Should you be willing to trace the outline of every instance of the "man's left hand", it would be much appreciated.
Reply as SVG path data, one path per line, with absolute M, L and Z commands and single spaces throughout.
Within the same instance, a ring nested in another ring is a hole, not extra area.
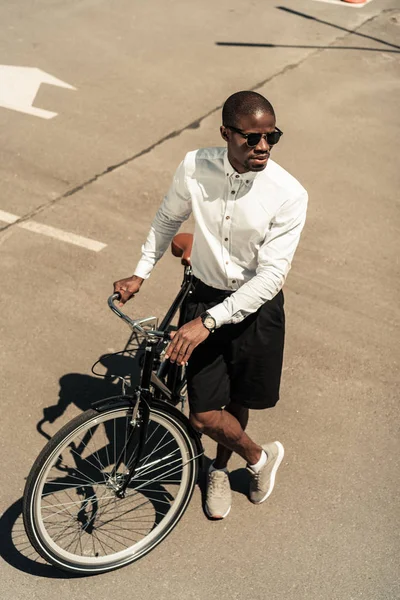
M 175 332 L 170 333 L 172 340 L 167 348 L 165 358 L 170 360 L 173 363 L 177 362 L 178 364 L 183 365 L 188 361 L 194 349 L 210 335 L 210 331 L 204 326 L 200 317 L 197 318 L 187 323 Z

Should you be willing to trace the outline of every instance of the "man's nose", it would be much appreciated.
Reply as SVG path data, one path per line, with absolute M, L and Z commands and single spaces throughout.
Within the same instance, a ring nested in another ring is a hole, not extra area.
M 258 144 L 257 143 L 256 150 L 265 152 L 266 151 L 270 152 L 270 146 L 267 141 L 265 136 L 262 136 L 259 143 Z

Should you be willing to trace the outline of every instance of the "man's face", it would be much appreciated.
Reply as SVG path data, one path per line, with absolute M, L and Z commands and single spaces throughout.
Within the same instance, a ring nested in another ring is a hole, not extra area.
M 228 158 L 232 166 L 240 173 L 244 173 L 250 171 L 262 171 L 266 167 L 272 146 L 271 147 L 263 136 L 257 145 L 253 147 L 248 147 L 246 140 L 241 134 L 228 127 L 221 126 L 221 135 L 228 145 Z M 237 116 L 234 123 L 228 123 L 233 127 L 240 130 L 244 133 L 269 133 L 275 130 L 276 123 L 274 115 L 263 112 L 259 112 L 255 114 L 243 116 Z

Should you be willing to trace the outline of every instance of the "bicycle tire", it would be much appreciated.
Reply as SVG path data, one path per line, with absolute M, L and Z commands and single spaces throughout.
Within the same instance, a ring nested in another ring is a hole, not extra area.
M 46 445 L 33 465 L 25 486 L 23 502 L 23 520 L 30 542 L 41 557 L 58 568 L 81 575 L 104 573 L 131 563 L 148 553 L 167 536 L 183 515 L 192 496 L 198 474 L 199 447 L 185 417 L 165 402 L 156 402 L 151 407 L 148 433 L 144 453 L 136 473 L 127 490 L 125 498 L 119 499 L 112 489 L 111 480 L 115 483 L 122 474 L 117 472 L 113 480 L 110 469 L 126 446 L 128 422 L 132 417 L 132 404 L 120 397 L 114 409 L 109 403 L 103 410 L 88 410 L 67 423 Z M 120 469 L 128 470 L 130 457 L 125 455 Z M 124 430 L 125 440 L 121 445 L 121 435 Z M 122 512 L 118 517 L 118 506 Z

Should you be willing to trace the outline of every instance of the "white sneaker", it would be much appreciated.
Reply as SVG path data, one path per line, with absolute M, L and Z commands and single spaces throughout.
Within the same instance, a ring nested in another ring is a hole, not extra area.
M 279 441 L 263 445 L 262 446 L 267 455 L 267 461 L 257 474 L 249 467 L 246 467 L 251 476 L 249 495 L 250 501 L 256 504 L 260 504 L 268 498 L 274 488 L 276 472 L 280 465 L 284 456 L 284 449 L 282 445 Z
M 205 508 L 207 515 L 212 519 L 223 519 L 229 514 L 231 507 L 232 497 L 229 479 L 227 472 L 220 470 L 213 470 L 208 472 L 207 484 L 207 488 Z

